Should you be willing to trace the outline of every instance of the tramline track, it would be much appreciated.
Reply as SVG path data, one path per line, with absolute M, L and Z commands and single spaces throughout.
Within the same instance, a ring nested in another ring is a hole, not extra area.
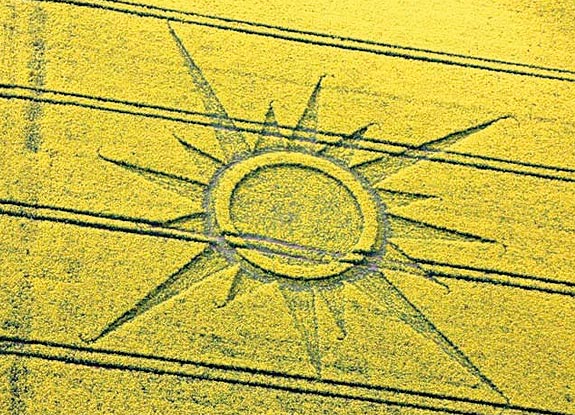
M 313 131 L 316 136 L 314 143 L 364 150 L 380 154 L 474 168 L 481 170 L 491 171 L 565 182 L 575 182 L 575 168 L 572 168 L 519 161 L 434 148 L 433 145 L 412 145 L 380 138 L 375 138 L 363 136 L 351 139 L 352 132 L 345 133 L 319 130 Z M 261 134 L 263 123 L 256 121 L 230 117 L 234 123 L 233 127 L 225 123 L 215 114 L 196 112 L 156 105 L 81 94 L 15 85 L 0 84 L 0 98 L 12 100 L 23 100 L 56 105 L 77 107 L 194 125 L 224 130 L 229 129 L 250 133 Z M 505 115 L 467 129 L 450 134 L 433 141 L 445 141 L 471 134 L 499 121 L 512 117 Z M 278 125 L 278 133 L 266 133 L 269 135 L 292 140 L 309 141 L 303 129 L 300 135 L 293 135 L 293 126 Z
M 137 218 L 57 207 L 27 203 L 9 200 L 0 200 L 0 215 L 37 221 L 57 223 L 114 232 L 179 240 L 196 243 L 217 244 L 222 242 L 221 237 L 212 236 L 175 228 L 160 222 Z M 431 275 L 441 278 L 499 285 L 575 297 L 575 283 L 555 280 L 548 277 L 536 276 L 494 269 L 475 267 L 454 263 L 439 262 L 423 258 L 409 258 L 425 268 Z M 245 235 L 234 235 L 225 238 L 225 242 L 236 247 L 247 248 L 263 252 L 322 262 L 336 261 L 361 265 L 365 258 L 360 254 L 330 252 L 303 246 L 296 246 L 279 241 L 261 240 Z

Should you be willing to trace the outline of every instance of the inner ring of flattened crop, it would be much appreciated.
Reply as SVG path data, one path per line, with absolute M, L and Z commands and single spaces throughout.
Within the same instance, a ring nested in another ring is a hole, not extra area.
M 219 232 L 231 242 L 240 238 L 243 246 L 235 248 L 238 254 L 253 265 L 271 273 L 294 279 L 306 280 L 321 279 L 337 275 L 353 267 L 352 257 L 356 259 L 363 253 L 372 250 L 377 243 L 379 231 L 378 208 L 374 198 L 353 173 L 324 158 L 296 152 L 273 152 L 257 155 L 232 165 L 221 174 L 213 190 L 212 197 L 216 224 Z

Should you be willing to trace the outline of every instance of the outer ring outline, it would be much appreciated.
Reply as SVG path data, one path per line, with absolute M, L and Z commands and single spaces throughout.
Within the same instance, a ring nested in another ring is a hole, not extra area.
M 379 230 L 379 209 L 376 201 L 370 193 L 362 184 L 353 173 L 326 159 L 304 153 L 279 151 L 261 154 L 241 161 L 231 166 L 222 173 L 217 182 L 213 192 L 215 220 L 220 231 L 223 235 L 235 236 L 239 234 L 232 221 L 230 209 L 233 194 L 238 185 L 250 174 L 260 169 L 275 166 L 297 166 L 318 171 L 334 179 L 346 188 L 352 195 L 359 208 L 363 220 L 362 232 L 357 242 L 349 252 L 341 253 L 343 255 L 353 253 L 359 254 L 371 251 L 377 242 Z M 340 261 L 336 259 L 323 263 L 289 264 L 285 262 L 278 264 L 276 258 L 271 258 L 267 254 L 248 248 L 237 248 L 238 254 L 254 265 L 273 273 L 294 279 L 305 280 L 321 279 L 342 273 L 353 267 L 352 263 Z

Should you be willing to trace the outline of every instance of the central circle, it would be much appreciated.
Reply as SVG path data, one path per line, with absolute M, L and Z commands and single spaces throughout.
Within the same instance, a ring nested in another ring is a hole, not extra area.
M 219 177 L 212 191 L 212 199 L 217 229 L 245 260 L 260 268 L 278 275 L 296 279 L 321 279 L 340 274 L 353 266 L 353 262 L 348 260 L 374 248 L 378 238 L 378 210 L 376 201 L 351 172 L 324 158 L 296 152 L 274 152 L 261 154 L 236 163 L 225 170 Z
M 320 171 L 297 165 L 277 165 L 259 169 L 244 177 L 235 189 L 230 208 L 231 217 L 235 228 L 242 234 L 265 235 L 266 237 L 296 245 L 339 252 L 346 252 L 352 249 L 361 234 L 362 220 L 361 213 L 351 193 L 336 180 Z

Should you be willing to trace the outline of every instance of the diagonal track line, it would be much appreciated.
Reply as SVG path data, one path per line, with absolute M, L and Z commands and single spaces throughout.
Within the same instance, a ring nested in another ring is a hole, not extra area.
M 575 182 L 575 169 L 564 167 L 522 162 L 453 151 L 436 149 L 419 145 L 413 145 L 377 138 L 362 137 L 362 139 L 346 140 L 350 134 L 327 131 L 318 131 L 314 142 L 330 146 L 364 150 L 399 157 L 467 167 L 483 170 L 565 182 Z M 0 84 L 0 98 L 40 102 L 56 105 L 71 106 L 168 121 L 226 130 L 233 129 L 248 133 L 261 134 L 261 122 L 251 120 L 231 118 L 235 124 L 234 128 L 220 123 L 216 114 L 203 113 L 141 103 L 67 92 L 13 85 Z M 265 133 L 271 136 L 293 140 L 308 141 L 302 134 L 293 136 L 293 126 L 278 125 L 278 132 Z
M 229 235 L 225 237 L 218 237 L 169 227 L 161 222 L 112 214 L 108 214 L 8 200 L 0 200 L 0 216 L 4 216 L 56 223 L 92 229 L 170 239 L 214 245 L 225 243 L 235 247 L 254 249 L 266 253 L 321 262 L 343 262 L 369 268 L 374 265 L 364 265 L 370 261 L 370 253 L 365 256 L 359 254 L 331 252 L 316 248 L 291 244 L 267 238 L 261 238 L 250 235 Z M 434 261 L 423 258 L 409 258 L 426 267 L 426 271 L 431 275 L 443 278 L 491 284 L 575 297 L 575 283 L 550 278 L 487 268 L 475 267 Z
M 423 62 L 496 72 L 514 75 L 534 77 L 545 79 L 569 82 L 575 82 L 575 72 L 568 69 L 545 67 L 501 60 L 470 56 L 390 44 L 317 32 L 297 30 L 283 27 L 206 15 L 144 4 L 118 0 L 34 0 L 111 11 L 141 17 L 202 26 L 248 34 L 295 42 L 310 45 L 321 46 Z
M 0 336 L 0 355 L 12 355 L 104 369 L 111 369 L 149 373 L 161 376 L 173 376 L 234 384 L 328 397 L 362 401 L 415 409 L 425 409 L 457 415 L 499 414 L 502 410 L 517 411 L 528 414 L 551 415 L 575 415 L 570 413 L 486 400 L 455 396 L 439 393 L 421 391 L 326 378 L 320 378 L 277 371 L 214 363 L 201 362 L 192 360 L 117 350 L 81 346 L 50 341 L 8 336 Z M 15 348 L 19 345 L 25 348 Z

